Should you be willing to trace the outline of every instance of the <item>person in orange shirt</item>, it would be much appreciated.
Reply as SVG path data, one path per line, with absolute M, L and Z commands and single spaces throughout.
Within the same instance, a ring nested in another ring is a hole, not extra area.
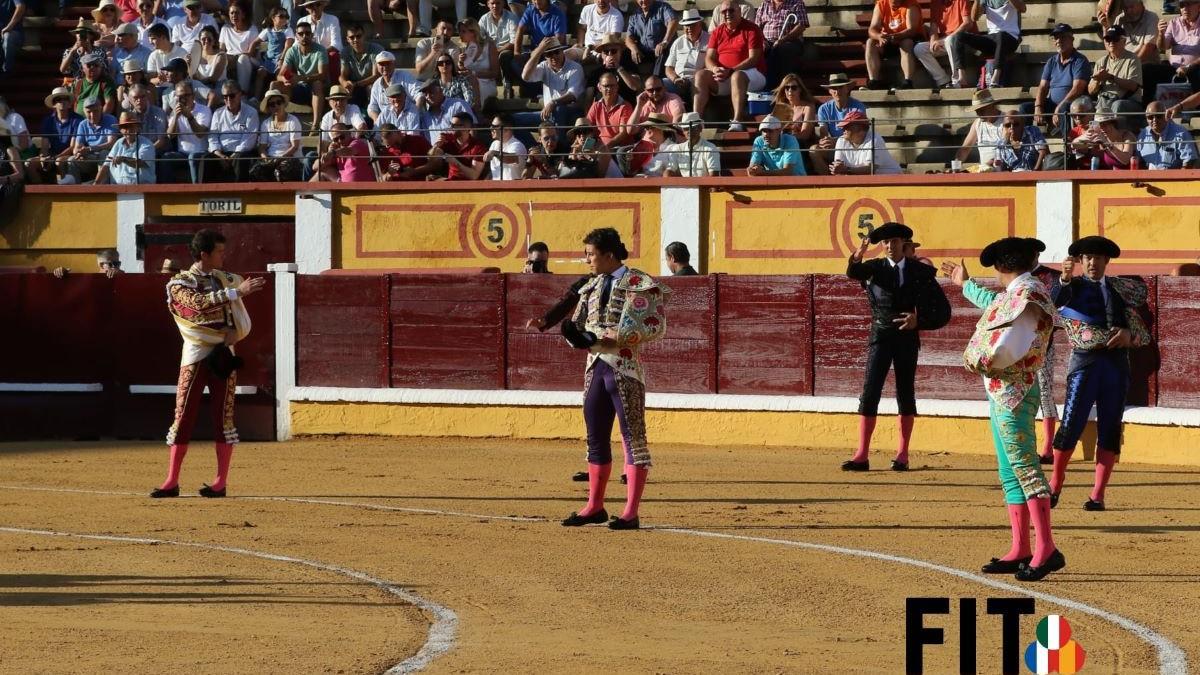
M 915 45 L 914 54 L 934 80 L 936 88 L 957 87 L 962 78 L 962 70 L 956 45 L 960 34 L 977 32 L 976 22 L 970 18 L 971 8 L 970 0 L 934 0 L 930 7 L 929 40 Z M 948 57 L 950 72 L 949 76 L 937 59 L 942 56 Z
M 865 56 L 867 64 L 869 89 L 887 89 L 881 79 L 882 57 L 900 50 L 901 66 L 904 78 L 901 89 L 913 88 L 912 78 L 916 65 L 914 46 L 924 34 L 921 9 L 916 0 L 876 0 L 865 48 Z

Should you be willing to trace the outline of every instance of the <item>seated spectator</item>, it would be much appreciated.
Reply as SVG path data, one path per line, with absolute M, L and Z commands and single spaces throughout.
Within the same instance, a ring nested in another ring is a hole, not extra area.
M 1106 53 L 1097 60 L 1087 88 L 1088 94 L 1097 100 L 1100 106 L 1117 114 L 1121 125 L 1127 129 L 1138 130 L 1142 125 L 1138 117 L 1142 111 L 1142 66 L 1140 61 L 1125 48 L 1126 38 L 1123 27 L 1115 26 L 1105 33 L 1104 38 Z
M 440 133 L 429 155 L 445 160 L 448 172 L 446 180 L 478 180 L 488 165 L 482 158 L 488 149 L 475 138 L 472 128 L 473 120 L 469 115 L 453 115 L 450 121 L 450 131 Z
M 670 120 L 663 114 L 653 113 L 637 126 L 642 131 L 642 137 L 630 152 L 628 175 L 634 176 L 657 177 L 663 176 L 670 165 L 670 160 L 676 146 L 674 128 L 670 126 Z
M 916 0 L 876 0 L 865 46 L 865 54 L 868 76 L 867 89 L 889 89 L 882 79 L 882 57 L 899 52 L 904 79 L 899 89 L 910 89 L 914 86 L 912 80 L 916 64 L 914 46 L 924 35 L 921 9 Z
M 990 89 L 981 89 L 973 93 L 971 107 L 976 116 L 970 127 L 967 135 L 957 153 L 956 158 L 959 162 L 967 162 L 973 151 L 977 149 L 980 166 L 993 166 L 996 156 L 996 149 L 1001 143 L 1004 136 L 1000 109 L 993 97 Z
M 258 150 L 259 160 L 250 169 L 250 178 L 257 182 L 286 182 L 304 179 L 301 122 L 287 111 L 287 98 L 281 90 L 271 89 L 266 92 L 260 107 L 263 114 L 258 132 Z
M 986 79 L 980 86 L 994 88 L 1006 85 L 1011 58 L 1021 41 L 1020 15 L 1026 11 L 1026 3 L 1022 0 L 994 0 L 990 1 L 974 0 L 969 21 L 974 24 L 982 15 L 986 20 L 987 34 L 963 33 L 955 43 L 959 53 L 955 58 L 957 63 L 963 63 L 967 50 L 978 53 L 987 60 Z M 965 78 L 957 83 L 961 87 L 970 86 Z
M 275 7 L 269 13 L 269 25 L 260 31 L 250 49 L 251 55 L 257 55 L 262 45 L 267 46 L 259 61 L 260 69 L 259 74 L 265 73 L 267 77 L 280 75 L 283 66 L 284 54 L 295 44 L 295 35 L 289 24 L 289 15 L 287 9 L 280 7 Z M 263 85 L 257 84 L 256 91 Z
M 212 119 L 211 108 L 196 100 L 192 83 L 185 81 L 175 85 L 174 102 L 168 121 L 168 133 L 175 142 L 176 150 L 166 154 L 164 158 L 167 162 L 173 162 L 172 174 L 178 175 L 185 160 L 188 167 L 192 184 L 204 183 L 205 164 L 204 160 L 208 149 L 207 136 Z
M 440 82 L 434 78 L 425 82 L 421 87 L 422 98 L 420 99 L 421 115 L 421 127 L 426 130 L 427 137 L 431 144 L 436 142 L 441 133 L 452 129 L 451 121 L 456 115 L 471 120 L 472 125 L 475 120 L 474 114 L 464 100 L 446 96 L 443 91 Z
M 129 96 L 133 87 L 140 85 L 147 86 L 149 83 L 145 76 L 145 71 L 133 62 L 126 62 L 122 69 L 122 82 L 117 86 L 116 95 L 119 109 L 129 109 L 130 105 Z
M 220 86 L 227 80 L 228 62 L 225 54 L 220 51 L 219 37 L 216 29 L 210 26 L 203 26 L 198 39 L 199 50 L 193 50 L 191 65 L 191 76 L 196 96 L 205 101 L 210 108 L 216 108 L 220 102 Z
M 1169 20 L 1164 18 L 1159 21 L 1157 28 L 1157 47 L 1160 54 L 1169 52 L 1168 63 L 1175 77 L 1187 79 L 1193 92 L 1200 90 L 1200 54 L 1200 0 L 1179 0 L 1178 4 L 1181 14 Z
M 114 82 L 105 75 L 105 64 L 108 59 L 99 57 L 94 54 L 87 54 L 80 60 L 83 71 L 83 77 L 74 81 L 72 85 L 77 101 L 77 112 L 83 113 L 82 101 L 92 98 L 101 100 L 105 114 L 111 114 L 118 109 L 116 86 Z
M 587 118 L 591 124 L 597 128 L 600 140 L 605 146 L 610 148 L 628 144 L 634 140 L 630 119 L 633 113 L 632 106 L 618 96 L 617 77 L 610 73 L 606 73 L 599 79 L 598 86 L 601 95 L 591 106 L 587 114 Z
M 84 76 L 82 65 L 82 60 L 85 56 L 92 55 L 96 57 L 101 65 L 101 69 L 97 76 L 102 77 L 107 75 L 109 64 L 107 53 L 104 47 L 95 44 L 100 32 L 89 22 L 80 18 L 77 26 L 70 31 L 76 36 L 74 44 L 64 51 L 60 66 L 60 73 L 69 78 L 78 79 Z
M 331 109 L 321 119 L 319 125 L 320 133 L 320 144 L 331 142 L 333 134 L 332 130 L 337 123 L 345 124 L 350 130 L 353 137 L 363 137 L 370 126 L 358 105 L 349 102 L 349 93 L 339 85 L 334 85 L 326 97 Z
M 209 162 L 209 179 L 214 182 L 244 182 L 248 176 L 249 170 L 258 156 L 257 132 L 260 126 L 257 110 L 243 102 L 243 95 L 236 81 L 226 80 L 222 86 L 222 95 L 225 105 L 214 112 L 208 137 L 209 145 Z
M 35 143 L 39 150 L 38 155 L 28 161 L 25 168 L 30 183 L 56 182 L 58 176 L 57 171 L 60 162 L 64 162 L 71 154 L 72 142 L 83 118 L 72 109 L 72 97 L 69 89 L 65 87 L 57 87 L 46 97 L 45 104 L 53 111 L 44 118 Z
M 843 133 L 842 128 L 838 125 L 851 110 L 857 110 L 866 116 L 866 106 L 850 95 L 851 83 L 844 73 L 832 73 L 825 86 L 830 96 L 829 100 L 819 106 L 817 113 L 818 126 L 816 131 L 818 135 L 817 151 L 812 153 L 814 168 L 825 166 L 832 162 L 836 141 Z
M 670 45 L 676 36 L 678 23 L 675 13 L 669 5 L 662 0 L 636 0 L 636 8 L 630 12 L 625 39 L 625 43 L 639 74 L 643 76 L 651 75 L 662 76 Z
M 25 153 L 29 150 L 29 156 L 32 156 L 31 145 L 31 138 L 25 118 L 18 112 L 10 107 L 5 97 L 0 95 L 0 120 L 9 130 L 10 140 L 13 146 L 20 152 Z
M 669 90 L 684 99 L 692 100 L 692 85 L 697 69 L 704 67 L 709 37 L 698 10 L 691 8 L 684 10 L 678 23 L 683 29 L 683 34 L 672 43 L 664 68 L 665 83 Z
M 19 184 L 25 180 L 25 164 L 21 157 L 21 154 L 13 144 L 11 130 L 6 121 L 0 120 L 0 185 Z
M 932 78 L 937 89 L 959 87 L 963 81 L 963 68 L 960 60 L 961 52 L 957 42 L 963 33 L 977 33 L 976 21 L 972 16 L 972 3 L 968 0 L 936 0 L 930 5 L 929 40 L 915 45 L 913 52 Z M 947 57 L 951 71 L 948 75 L 939 62 L 939 57 Z
M 432 0 L 408 0 L 418 2 L 419 20 L 419 25 L 416 31 L 417 34 L 425 36 L 430 35 L 430 28 L 433 18 L 433 7 Z M 460 21 L 468 17 L 468 5 L 467 0 L 454 0 L 455 10 L 455 20 Z M 434 33 L 436 36 L 436 29 Z
M 857 111 L 850 111 L 839 124 L 846 132 L 838 139 L 835 149 L 835 158 L 830 170 L 833 175 L 875 174 L 879 175 L 903 173 L 901 168 L 888 151 L 884 139 L 870 128 L 870 123 L 865 114 Z
M 203 29 L 209 27 L 215 31 L 219 28 L 213 17 L 203 11 L 200 0 L 183 0 L 182 5 L 184 16 L 168 20 L 171 31 L 171 40 L 189 54 L 193 52 Z
M 141 125 L 140 136 L 150 141 L 155 150 L 156 158 L 160 158 L 171 149 L 170 138 L 167 132 L 168 128 L 168 119 L 164 110 L 152 103 L 153 92 L 149 87 L 143 84 L 133 85 L 129 93 L 130 111 L 137 115 Z M 156 167 L 156 181 L 161 182 L 173 182 L 174 176 L 170 169 L 160 165 Z
M 1146 9 L 1143 0 L 1122 0 L 1118 3 L 1111 0 L 1104 0 L 1097 9 L 1096 16 L 1101 37 L 1111 28 L 1118 26 L 1125 30 L 1127 41 L 1127 48 L 1144 64 L 1159 64 L 1159 54 L 1157 38 L 1159 18 L 1157 14 Z M 1119 14 L 1109 16 L 1109 10 L 1121 10 Z
M 696 71 L 694 83 L 694 110 L 703 116 L 711 95 L 731 95 L 734 114 L 729 127 L 730 131 L 742 131 L 747 108 L 746 93 L 761 91 L 766 85 L 763 51 L 764 45 L 761 29 L 755 24 L 742 18 L 739 5 L 731 0 L 725 0 L 717 9 L 724 22 L 711 33 L 706 54 L 705 67 Z
M 153 24 L 146 33 L 154 48 L 147 58 L 146 71 L 150 84 L 156 88 L 156 97 L 161 99 L 165 92 L 173 90 L 173 84 L 168 75 L 167 65 L 177 60 L 183 62 L 183 70 L 185 75 L 191 71 L 187 61 L 191 56 L 180 47 L 171 42 L 168 28 L 162 23 Z
M 685 243 L 676 241 L 666 245 L 664 253 L 668 267 L 673 276 L 693 276 L 698 274 L 696 270 L 690 265 L 690 253 Z
M 1187 169 L 1194 168 L 1196 164 L 1196 150 L 1192 136 L 1188 130 L 1169 119 L 1161 103 L 1153 100 L 1146 109 L 1147 126 L 1142 129 L 1137 141 L 1137 151 L 1142 166 L 1149 170 L 1172 169 Z
M 817 113 L 820 105 L 805 86 L 799 76 L 790 73 L 785 75 L 775 92 L 771 114 L 780 120 L 784 125 L 784 132 L 796 138 L 802 148 L 808 148 L 817 140 Z
M 719 176 L 721 172 L 720 155 L 716 147 L 710 142 L 703 139 L 704 123 L 699 113 L 689 112 L 682 117 L 680 125 L 686 137 L 686 141 L 677 144 L 670 156 L 668 166 L 664 174 L 668 177 L 686 177 L 690 178 Z
M 684 103 L 680 97 L 672 93 L 667 92 L 663 79 L 655 74 L 645 78 L 644 89 L 637 97 L 631 124 L 637 124 L 654 114 L 662 115 L 672 123 L 679 122 L 686 110 Z
M 229 4 L 228 14 L 229 20 L 221 29 L 219 36 L 219 45 L 226 55 L 231 68 L 235 70 L 240 91 L 247 96 L 254 96 L 263 91 L 268 71 L 262 69 L 256 48 L 259 33 L 251 23 L 251 12 L 246 0 L 235 0 Z M 275 73 L 273 68 L 269 73 Z
M 378 77 L 372 85 L 367 112 L 370 117 L 378 124 L 379 117 L 383 111 L 389 107 L 387 91 L 394 85 L 399 85 L 405 87 L 407 105 L 414 108 L 420 83 L 404 70 L 400 70 L 395 67 L 395 57 L 390 51 L 383 51 L 376 55 L 375 60 Z M 405 128 L 398 124 L 398 128 Z
M 633 101 L 642 89 L 642 80 L 630 56 L 621 34 L 607 34 L 595 48 L 598 60 L 597 67 L 586 70 L 587 80 L 587 90 L 583 100 L 584 108 L 590 107 L 598 91 L 597 86 L 600 78 L 607 73 L 617 78 L 620 98 Z
M 506 0 L 487 0 L 488 11 L 479 20 L 479 29 L 496 48 L 500 69 L 505 79 L 506 97 L 511 98 L 513 86 L 519 82 L 519 70 L 513 65 L 516 50 L 515 41 L 518 18 L 508 9 Z M 533 45 L 540 44 L 540 40 Z
M 119 185 L 154 184 L 156 180 L 155 169 L 155 153 L 153 145 L 149 139 L 140 135 L 141 124 L 136 114 L 131 112 L 122 112 L 118 126 L 120 137 L 112 146 L 108 152 L 106 161 L 100 165 L 94 183 L 100 185 L 108 183 Z
M 407 90 L 402 84 L 392 84 L 384 92 L 388 105 L 379 115 L 376 120 L 376 126 L 381 128 L 385 124 L 390 124 L 400 131 L 411 134 L 416 133 L 424 136 L 426 130 L 422 126 L 421 114 L 415 106 L 411 105 Z
M 609 34 L 622 34 L 625 30 L 625 19 L 619 8 L 609 0 L 596 0 L 595 2 L 585 5 L 580 12 L 576 42 L 577 46 L 569 51 L 567 55 L 571 60 L 583 63 L 595 62 L 599 57 L 594 48 Z
M 754 21 L 761 29 L 764 40 L 764 54 L 768 70 L 767 76 L 768 86 L 774 86 L 781 82 L 785 75 L 799 73 L 799 68 L 804 56 L 804 33 L 810 24 L 805 5 L 803 0 L 764 0 L 757 12 Z
M 454 35 L 454 29 L 452 24 L 444 19 L 436 24 L 433 36 L 420 39 L 417 43 L 415 54 L 415 63 L 413 70 L 417 79 L 424 80 L 436 76 L 436 60 L 443 55 L 449 55 L 452 59 L 457 58 L 459 51 L 452 39 Z
M 462 99 L 474 112 L 479 113 L 481 101 L 477 83 L 469 70 L 465 73 L 459 71 L 455 58 L 448 54 L 443 54 L 437 58 L 435 65 L 436 69 L 435 78 L 440 82 L 443 92 L 450 98 Z M 461 59 L 462 53 L 458 51 L 458 57 Z
M 127 23 L 119 26 L 114 33 L 116 42 L 112 54 L 110 72 L 117 73 L 126 73 L 126 64 L 133 63 L 137 70 L 144 72 L 148 64 L 148 59 L 152 50 L 139 42 L 137 27 L 133 24 Z
M 759 124 L 760 134 L 754 139 L 748 175 L 753 176 L 806 176 L 805 168 L 798 142 L 792 135 L 783 133 L 781 121 L 768 114 Z
M 1048 146 L 1044 137 L 1035 126 L 1025 124 L 1025 120 L 1017 110 L 1011 110 L 1005 114 L 1003 125 L 1003 138 L 996 151 L 996 161 L 995 168 L 1007 171 L 1037 171 L 1041 169 L 1048 152 Z
M 138 42 L 151 50 L 155 49 L 155 45 L 149 37 L 149 29 L 154 25 L 162 25 L 167 31 L 168 39 L 169 37 L 169 28 L 164 20 L 158 17 L 155 13 L 154 9 L 155 3 L 151 0 L 138 0 L 137 8 L 138 12 L 137 17 L 130 21 L 138 31 Z
M 302 104 L 307 103 L 311 100 L 313 114 L 312 123 L 316 128 L 324 112 L 325 86 L 329 61 L 325 50 L 315 42 L 312 27 L 306 23 L 297 26 L 295 30 L 297 41 L 284 55 L 284 79 L 280 89 L 287 93 L 292 101 Z
M 79 124 L 72 142 L 70 153 L 59 160 L 59 184 L 77 184 L 92 179 L 96 176 L 99 166 L 117 139 L 117 120 L 111 115 L 104 112 L 100 99 L 93 96 L 81 102 L 85 117 Z
M 98 6 L 91 10 L 94 26 L 98 32 L 97 44 L 109 51 L 115 46 L 115 30 L 121 25 L 120 12 L 113 0 L 100 0 Z
M 1050 34 L 1059 53 L 1050 57 L 1044 66 L 1040 82 L 1035 92 L 1033 103 L 1022 104 L 1022 113 L 1027 115 L 1032 112 L 1034 116 L 1034 125 L 1047 126 L 1046 110 L 1052 111 L 1048 127 L 1051 134 L 1056 132 L 1072 100 L 1086 93 L 1088 81 L 1091 77 L 1092 69 L 1086 57 L 1075 49 L 1073 31 L 1069 25 L 1061 23 L 1055 26 Z
M 483 35 L 475 19 L 469 17 L 458 22 L 459 39 L 462 44 L 456 62 L 457 70 L 462 74 L 473 78 L 478 91 L 479 108 L 485 105 L 488 99 L 496 96 L 498 90 L 497 83 L 500 76 L 499 54 L 494 43 Z
M 566 44 L 568 21 L 562 10 L 555 6 L 548 0 L 534 0 L 526 8 L 518 22 L 513 41 L 516 51 L 513 63 L 515 69 L 523 70 L 532 53 L 524 48 L 524 41 L 527 37 L 532 48 L 538 46 L 548 37 L 555 37 L 560 44 Z M 522 85 L 522 95 L 526 98 L 536 98 L 536 88 L 529 85 Z
M 1084 136 L 1091 128 L 1094 116 L 1095 108 L 1090 98 L 1085 95 L 1074 100 L 1071 104 L 1068 124 L 1072 125 L 1067 132 L 1066 139 L 1070 146 L 1065 151 L 1052 153 L 1043 164 L 1044 170 L 1057 170 L 1071 168 L 1086 168 L 1090 157 L 1090 144 Z
M 407 133 L 387 123 L 380 126 L 382 145 L 377 160 L 378 170 L 383 181 L 425 181 L 427 176 L 439 168 L 440 162 L 428 157 L 432 147 L 424 135 L 417 133 Z
M 318 168 L 311 181 L 352 182 L 375 182 L 376 178 L 373 167 L 371 149 L 366 141 L 355 136 L 348 125 L 338 122 L 332 128 L 332 139 L 321 156 Z
M 597 129 L 585 118 L 579 118 L 567 133 L 571 143 L 570 152 L 563 161 L 559 174 L 559 178 L 594 178 L 602 176 L 611 177 L 622 177 L 616 162 L 610 162 L 611 156 L 604 152 L 604 146 L 600 141 Z M 610 167 L 615 175 L 609 176 L 605 173 Z M 604 165 L 603 171 L 600 165 Z
M 735 4 L 739 7 L 742 18 L 751 22 L 755 22 L 758 9 L 748 0 L 734 0 Z M 720 15 L 719 11 L 713 11 L 711 15 L 707 30 L 710 34 L 724 22 L 724 17 Z
M 525 170 L 527 153 L 525 145 L 513 136 L 512 123 L 498 116 L 493 119 L 491 125 L 492 143 L 483 157 L 483 162 L 489 164 L 492 180 L 515 180 L 521 178 Z
M 24 44 L 24 20 L 26 11 L 25 0 L 7 0 L 0 5 L 0 46 L 3 50 L 3 54 L 0 60 L 0 79 L 6 78 L 13 74 L 17 57 Z
M 97 271 L 111 279 L 119 274 L 123 273 L 118 251 L 110 248 L 98 251 L 96 255 Z M 61 279 L 71 272 L 71 268 L 61 267 L 57 267 L 51 272 L 54 276 Z
M 1136 152 L 1137 138 L 1130 132 L 1119 127 L 1115 114 L 1105 111 L 1097 111 L 1094 116 L 1094 123 L 1072 146 L 1084 150 L 1083 155 L 1089 161 L 1094 158 L 1098 159 L 1098 168 L 1103 170 L 1118 169 L 1129 169 L 1130 159 Z
M 344 49 L 340 22 L 337 17 L 325 11 L 330 0 L 306 0 L 300 3 L 300 7 L 307 11 L 307 16 L 300 18 L 296 23 L 296 28 L 303 24 L 309 25 L 312 29 L 314 41 L 331 55 L 339 53 Z
M 567 58 L 565 45 L 560 44 L 556 38 L 549 37 L 534 49 L 521 74 L 522 81 L 531 84 L 542 83 L 542 110 L 538 112 L 520 112 L 513 116 L 514 124 L 520 127 L 529 128 L 544 122 L 551 122 L 558 126 L 567 126 L 582 113 L 580 103 L 584 95 L 585 79 L 583 68 L 577 63 Z M 519 137 L 527 137 L 530 131 L 522 129 L 517 132 Z
M 193 83 L 188 77 L 189 71 L 187 63 L 183 58 L 177 58 L 168 62 L 160 73 L 160 80 L 167 86 L 156 88 L 161 94 L 161 105 L 165 111 L 175 108 L 175 86 L 181 82 Z
M 558 178 L 565 154 L 566 148 L 561 145 L 558 130 L 554 124 L 549 122 L 544 122 L 538 127 L 538 144 L 529 149 L 526 166 L 522 176 L 527 179 L 538 178 Z

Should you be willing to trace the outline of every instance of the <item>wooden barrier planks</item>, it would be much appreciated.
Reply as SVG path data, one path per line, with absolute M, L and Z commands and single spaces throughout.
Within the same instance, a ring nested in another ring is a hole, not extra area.
M 387 275 L 342 277 L 299 275 L 297 279 L 296 319 L 297 333 L 297 384 L 303 386 L 388 387 L 390 383 L 389 352 L 390 347 L 389 304 L 390 281 Z
M 391 277 L 390 317 L 391 331 L 391 387 L 475 389 L 502 389 L 506 388 L 505 357 L 505 275 L 471 275 L 419 274 L 415 275 L 395 275 Z
M 671 290 L 666 310 L 667 318 L 667 330 L 665 336 L 647 345 L 642 352 L 645 366 L 648 391 L 680 393 L 717 393 L 717 276 L 662 277 L 658 280 Z
M 580 277 L 569 275 L 535 274 L 515 274 L 508 277 L 506 299 L 507 376 L 509 389 L 570 391 L 581 389 L 586 361 L 586 352 L 571 348 L 561 336 L 560 326 L 556 325 L 542 332 L 525 326 L 529 320 L 542 317 Z
M 721 393 L 750 394 L 811 395 L 813 386 L 812 349 L 813 332 L 812 311 L 812 276 L 741 276 L 719 275 L 718 280 L 718 388 Z
M 1196 347 L 1197 337 L 1200 333 L 1200 277 L 1159 277 L 1157 287 L 1158 345 L 1161 362 L 1157 375 L 1157 405 L 1163 407 L 1200 408 L 1200 388 L 1196 379 L 1200 371 L 1200 350 Z

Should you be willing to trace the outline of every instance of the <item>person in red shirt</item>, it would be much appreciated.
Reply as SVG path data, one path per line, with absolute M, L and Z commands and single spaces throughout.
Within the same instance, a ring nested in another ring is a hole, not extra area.
M 488 148 L 480 143 L 475 137 L 471 128 L 472 121 L 465 116 L 455 115 L 451 119 L 451 132 L 443 133 L 430 152 L 431 157 L 443 158 L 448 168 L 446 180 L 478 180 L 487 165 L 482 159 Z M 430 175 L 429 180 L 441 179 Z
M 703 68 L 697 69 L 694 76 L 694 111 L 702 115 L 712 94 L 731 96 L 734 114 L 728 130 L 739 131 L 744 129 L 741 123 L 747 116 L 746 93 L 761 91 L 766 85 L 764 54 L 764 36 L 759 26 L 742 18 L 740 4 L 731 0 L 726 0 L 716 9 L 723 22 L 710 35 Z
M 598 82 L 600 97 L 593 102 L 587 113 L 587 119 L 598 129 L 601 142 L 610 147 L 626 145 L 634 141 L 635 137 L 630 126 L 633 110 L 632 106 L 619 96 L 619 84 L 616 76 L 611 73 L 604 73 Z
M 869 89 L 887 89 L 881 79 L 882 57 L 899 51 L 904 79 L 900 89 L 913 89 L 912 77 L 917 63 L 914 51 L 915 44 L 924 35 L 921 9 L 916 0 L 876 0 L 865 48 Z
M 380 126 L 381 139 L 384 143 L 377 160 L 380 176 L 386 181 L 425 181 L 426 177 L 439 168 L 441 161 L 428 157 L 431 146 L 424 136 L 419 134 L 410 134 L 400 130 L 393 124 L 386 123 Z
M 969 0 L 934 0 L 930 7 L 930 32 L 928 41 L 918 43 L 914 48 L 914 54 L 934 80 L 937 88 L 958 88 L 963 77 L 962 68 L 959 59 L 960 53 L 956 47 L 960 34 L 977 32 L 977 26 L 970 16 L 972 4 Z M 948 57 L 951 72 L 947 74 L 937 59 L 942 56 Z

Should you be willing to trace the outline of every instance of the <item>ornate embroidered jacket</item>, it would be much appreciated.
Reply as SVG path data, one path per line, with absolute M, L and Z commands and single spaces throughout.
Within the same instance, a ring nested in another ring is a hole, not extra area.
M 237 332 L 237 341 L 244 339 L 251 329 L 250 318 L 235 289 L 243 279 L 238 275 L 218 270 L 203 272 L 197 264 L 188 270 L 175 275 L 167 284 L 167 304 L 184 340 L 181 366 L 197 363 L 207 357 L 214 347 L 224 341 L 227 330 L 232 329 Z
M 984 310 L 964 353 L 964 363 L 968 370 L 983 375 L 988 396 L 998 404 L 1010 410 L 1016 410 L 1036 381 L 1036 374 L 1043 362 L 1054 325 L 1055 310 L 1046 288 L 1037 278 L 1028 275 L 1017 279 L 1015 287 L 999 292 L 989 290 L 971 280 L 964 285 L 963 295 L 974 304 Z M 1003 368 L 995 368 L 992 364 L 996 347 L 1005 332 L 1013 329 L 1013 323 L 1031 302 L 1044 310 L 1038 321 L 1035 337 L 1027 353 L 1015 363 Z
M 602 338 L 606 332 L 615 335 L 616 347 L 608 349 L 594 347 L 588 357 L 587 369 L 591 368 L 597 359 L 602 359 L 620 375 L 645 382 L 644 370 L 640 358 L 640 352 L 643 345 L 661 337 L 666 331 L 666 302 L 670 289 L 653 279 L 650 275 L 633 268 L 628 268 L 624 274 L 613 281 L 607 303 L 601 304 L 606 276 L 598 275 L 579 289 L 579 302 L 572 320 L 582 329 Z

